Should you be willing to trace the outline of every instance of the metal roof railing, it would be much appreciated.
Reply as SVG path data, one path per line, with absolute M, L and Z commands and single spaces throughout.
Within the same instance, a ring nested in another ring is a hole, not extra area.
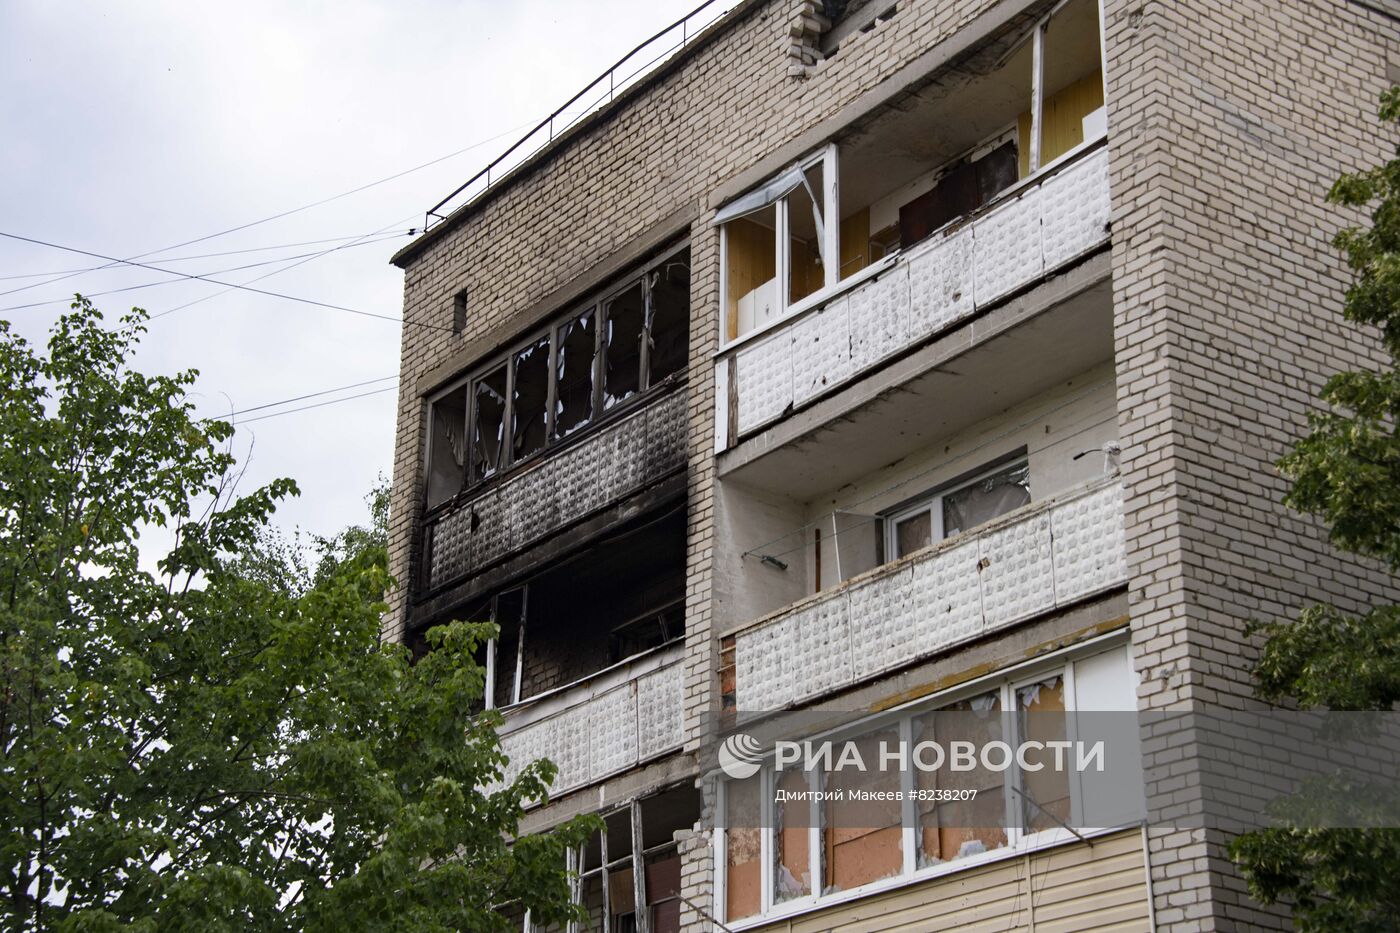
M 427 211 L 423 228 L 425 232 L 444 220 L 454 211 L 474 201 L 515 168 L 543 149 L 571 127 L 613 101 L 618 94 L 651 72 L 657 65 L 688 45 L 707 28 L 725 15 L 729 8 L 719 8 L 720 0 L 706 0 L 688 14 L 639 44 L 474 175 Z

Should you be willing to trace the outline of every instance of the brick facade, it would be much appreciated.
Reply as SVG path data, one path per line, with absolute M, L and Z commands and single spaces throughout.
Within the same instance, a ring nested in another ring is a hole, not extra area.
M 1340 319 L 1346 269 L 1327 242 L 1347 218 L 1323 199 L 1336 175 L 1378 161 L 1387 149 L 1374 116 L 1390 65 L 1400 59 L 1400 29 L 1378 13 L 1348 2 L 1148 2 L 1108 0 L 1104 17 L 1110 121 L 1115 331 L 1133 637 L 1143 710 L 1206 704 L 1235 708 L 1251 703 L 1250 661 L 1257 649 L 1242 633 L 1246 620 L 1292 617 L 1301 605 L 1322 599 L 1353 609 L 1398 596 L 1393 582 L 1374 565 L 1338 554 L 1327 546 L 1324 527 L 1281 506 L 1287 485 L 1273 466 L 1301 433 L 1322 383 L 1333 371 L 1376 363 L 1375 343 Z M 1199 832 L 1154 830 L 1149 844 L 1159 930 L 1283 928 L 1283 919 L 1258 912 L 1229 866 L 1222 837 Z M 1174 773 L 1211 763 L 1176 761 Z M 1174 792 L 1166 780 L 1155 791 Z
M 1185 0 L 1103 0 L 1112 202 L 1112 289 L 1132 635 L 1142 709 L 1251 702 L 1245 620 L 1289 616 L 1310 600 L 1325 599 L 1355 608 L 1400 594 L 1379 569 L 1329 550 L 1321 526 L 1280 506 L 1285 485 L 1272 466 L 1302 429 L 1316 391 L 1330 372 L 1377 359 L 1339 316 L 1345 269 L 1325 243 L 1342 217 L 1322 199 L 1336 173 L 1375 161 L 1386 151 L 1373 116 L 1380 91 L 1400 57 L 1400 30 L 1379 11 L 1342 0 Z M 717 701 L 718 654 L 710 605 L 716 541 L 713 356 L 719 347 L 720 257 L 713 208 L 817 143 L 872 102 L 937 67 L 940 51 L 1042 3 L 983 0 L 916 0 L 843 41 L 833 58 L 813 60 L 812 1 L 745 0 L 685 53 L 396 258 L 405 270 L 404 318 L 391 518 L 390 569 L 405 584 L 412 579 L 422 497 L 425 394 L 446 377 L 570 304 L 620 255 L 688 234 L 692 267 L 688 415 L 685 734 L 694 753 Z M 1223 839 L 1197 832 L 1153 830 L 1148 846 L 1157 924 L 1162 931 L 1282 926 L 1250 904 L 1224 858 Z M 715 870 L 705 832 L 683 842 L 685 895 L 707 911 Z M 402 636 L 410 599 L 407 584 L 397 593 L 385 633 Z M 454 298 L 466 291 L 465 328 L 452 334 Z M 695 910 L 684 908 L 686 930 L 711 929 Z

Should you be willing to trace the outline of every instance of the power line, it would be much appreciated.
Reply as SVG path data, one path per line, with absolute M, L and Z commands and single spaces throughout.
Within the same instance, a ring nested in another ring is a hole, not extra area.
M 402 324 L 409 324 L 437 330 L 452 331 L 449 326 L 406 320 L 401 318 L 338 305 L 223 281 L 195 274 L 183 273 L 129 260 L 118 259 L 93 252 L 0 231 L 0 235 L 7 238 L 127 265 L 184 278 L 247 291 L 254 293 L 324 308 Z
M 305 258 L 279 269 L 228 287 L 177 306 L 163 310 L 151 316 L 151 320 L 155 320 L 223 295 L 237 288 L 244 288 L 252 284 L 283 273 L 335 251 L 360 244 L 360 242 L 385 230 L 400 226 L 417 214 L 414 214 L 386 225 L 379 230 L 365 235 L 349 243 L 342 244 L 311 254 Z
M 244 414 L 281 406 L 295 402 L 374 384 L 390 380 L 396 380 L 398 375 L 391 375 L 319 391 L 234 411 L 227 414 L 218 416 L 209 420 L 225 420 Z
M 285 415 L 299 412 L 380 394 L 397 389 L 397 386 L 388 386 L 379 389 L 371 390 L 366 392 L 313 404 L 271 413 L 237 422 L 237 424 L 244 425 Z
M 208 272 L 203 275 L 217 275 L 297 260 L 306 257 L 316 258 L 330 251 L 318 251 L 276 258 Z M 94 298 L 187 281 L 187 277 L 141 283 L 97 292 L 86 293 L 83 297 Z M 0 312 L 19 310 L 39 307 L 50 304 L 71 302 L 73 296 L 68 295 L 60 297 L 0 308 Z M 335 249 L 359 245 L 369 245 L 399 238 L 402 234 L 343 244 Z
M 376 234 L 372 233 L 368 234 L 349 235 L 258 247 L 166 258 L 160 261 L 167 263 L 219 257 L 331 243 L 337 243 L 349 240 L 359 240 Z M 0 275 L 0 281 L 48 276 L 78 274 L 114 268 L 109 264 L 104 265 L 64 270 L 50 270 L 44 272 Z M 418 228 L 408 228 L 392 232 L 392 236 L 403 235 L 414 235 Z
M 121 259 L 110 259 L 109 264 L 132 264 L 136 261 L 254 227 L 293 215 L 364 191 L 427 168 L 510 135 L 530 124 L 522 124 L 491 137 L 479 141 L 448 154 L 377 180 L 319 200 L 254 221 L 242 224 L 214 233 L 188 240 L 169 246 Z M 1 292 L 0 297 L 66 279 L 83 272 L 75 271 L 36 283 Z

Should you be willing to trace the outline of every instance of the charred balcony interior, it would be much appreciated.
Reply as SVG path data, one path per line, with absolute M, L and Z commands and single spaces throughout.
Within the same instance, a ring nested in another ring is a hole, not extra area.
M 723 337 L 731 342 L 811 305 L 849 281 L 861 278 L 874 265 L 1021 186 L 1107 133 L 1097 0 L 1067 0 L 1040 21 L 1010 32 L 963 57 L 928 83 L 876 113 L 764 185 L 722 208 L 717 217 L 724 234 Z
M 477 660 L 487 671 L 487 707 L 504 708 L 540 698 L 613 667 L 683 641 L 686 520 L 683 500 L 623 525 L 507 588 L 475 599 L 449 615 L 457 620 L 494 622 L 499 628 L 498 637 L 480 648 Z M 421 628 L 416 633 L 416 649 L 424 651 Z
M 665 251 L 487 357 L 429 400 L 422 539 L 414 597 L 420 618 L 470 598 L 528 570 L 531 564 L 558 556 L 559 548 L 531 556 L 563 531 L 580 526 L 581 539 L 602 534 L 673 494 L 652 495 L 663 481 L 683 471 L 685 460 L 685 408 L 681 391 L 689 352 L 690 280 L 688 246 Z

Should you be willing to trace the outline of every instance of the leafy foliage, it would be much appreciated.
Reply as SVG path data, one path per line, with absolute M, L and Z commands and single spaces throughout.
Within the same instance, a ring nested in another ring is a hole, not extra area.
M 1368 171 L 1342 176 L 1331 189 L 1329 200 L 1353 208 L 1370 207 L 1370 226 L 1345 229 L 1334 240 L 1356 276 L 1346 295 L 1344 315 L 1351 322 L 1377 328 L 1390 364 L 1381 370 L 1339 372 L 1328 381 L 1321 395 L 1327 409 L 1311 417 L 1310 432 L 1279 465 L 1293 483 L 1287 504 L 1323 517 L 1336 546 L 1383 561 L 1394 571 L 1400 570 L 1400 314 L 1400 148 L 1396 157 Z M 1400 829 L 1315 828 L 1321 821 L 1308 818 L 1309 808 L 1337 798 L 1338 788 L 1310 787 L 1292 801 L 1280 827 L 1244 834 L 1233 842 L 1230 854 L 1243 873 L 1253 896 L 1264 904 L 1290 901 L 1299 931 L 1400 931 Z M 1291 699 L 1303 707 L 1348 710 L 1391 710 L 1400 699 L 1400 607 L 1386 604 L 1354 617 L 1329 606 L 1309 606 L 1294 623 L 1272 622 L 1257 627 L 1267 636 L 1256 672 L 1261 696 L 1274 702 Z M 1383 94 L 1380 115 L 1387 124 L 1400 124 L 1399 86 Z M 1350 788 L 1355 799 L 1382 799 L 1387 788 Z
M 593 825 L 582 819 L 546 836 L 516 837 L 524 805 L 544 798 L 554 766 L 538 761 L 505 783 L 495 714 L 470 715 L 485 686 L 472 654 L 490 627 L 457 623 L 432 631 L 434 651 L 414 666 L 405 650 L 378 637 L 389 579 L 384 549 L 387 496 L 376 494 L 371 524 L 321 542 L 314 569 L 267 531 L 276 503 L 297 491 L 288 479 L 236 496 L 230 425 L 194 419 L 186 394 L 196 373 L 147 378 L 126 365 L 144 327 L 138 310 L 111 327 L 81 298 L 56 325 L 42 355 L 0 322 L 0 750 L 0 927 L 17 930 L 505 930 L 495 905 L 516 901 L 542 923 L 571 917 L 563 852 Z M 147 526 L 168 528 L 176 541 L 155 571 L 142 567 L 136 535 Z

